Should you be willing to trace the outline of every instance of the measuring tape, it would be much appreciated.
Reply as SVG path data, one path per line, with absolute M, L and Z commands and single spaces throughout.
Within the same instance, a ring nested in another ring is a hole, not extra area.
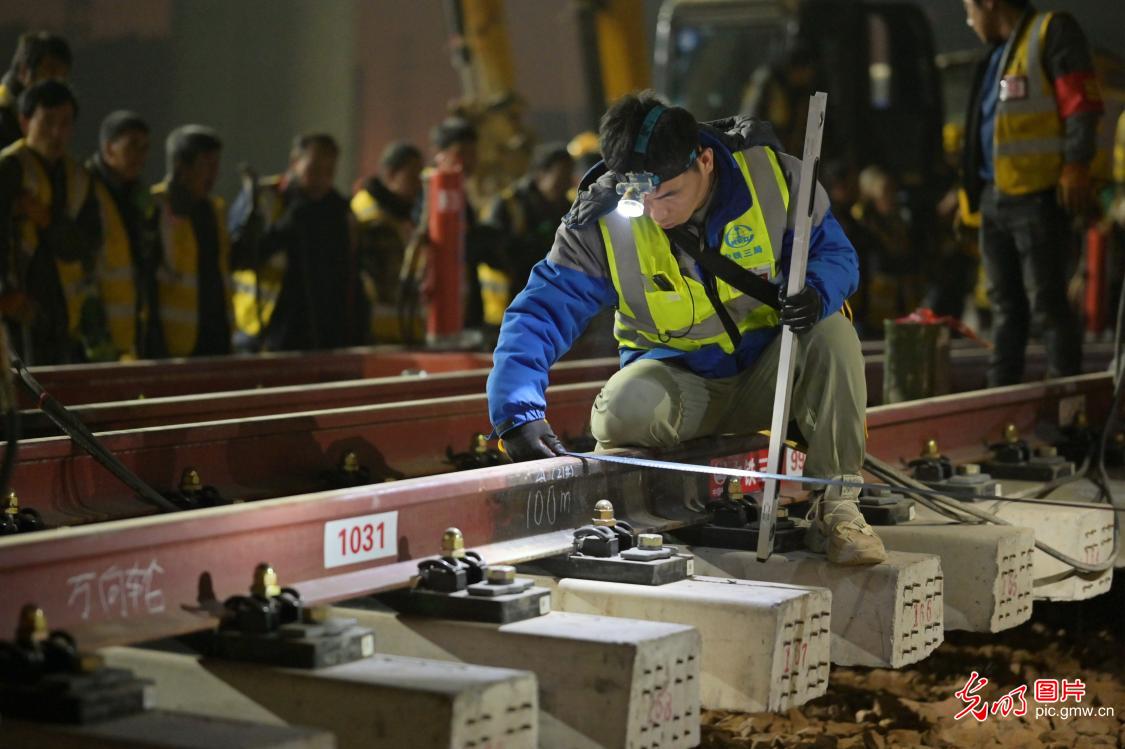
M 942 491 L 881 483 L 854 482 L 814 477 L 796 476 L 743 469 L 680 463 L 651 459 L 566 451 L 564 455 L 576 458 L 636 467 L 743 478 L 763 479 L 775 481 L 787 481 L 818 486 L 845 486 L 876 490 L 891 489 L 906 493 L 948 500 L 950 496 Z M 969 497 L 973 499 L 1068 507 L 1080 509 L 1094 509 L 1125 513 L 1125 509 L 1106 504 L 1075 501 L 1006 497 L 998 495 L 959 492 L 959 498 Z

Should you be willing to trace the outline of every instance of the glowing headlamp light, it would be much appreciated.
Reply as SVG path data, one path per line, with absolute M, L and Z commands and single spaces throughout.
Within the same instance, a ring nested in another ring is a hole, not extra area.
M 617 193 L 621 196 L 616 209 L 622 215 L 631 218 L 640 217 L 644 212 L 644 196 L 651 193 L 658 187 L 660 180 L 656 175 L 648 172 L 628 172 L 624 181 L 616 185 Z

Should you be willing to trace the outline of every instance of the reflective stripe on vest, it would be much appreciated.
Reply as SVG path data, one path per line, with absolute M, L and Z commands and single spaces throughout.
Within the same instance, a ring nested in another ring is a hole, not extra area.
M 174 215 L 168 200 L 165 182 L 154 187 L 153 194 L 160 202 L 160 233 L 163 256 L 156 274 L 161 322 L 168 356 L 179 357 L 190 355 L 195 349 L 198 331 L 198 245 L 190 218 Z M 219 275 L 227 285 L 230 249 L 225 220 L 225 207 L 221 198 L 212 195 L 210 199 L 215 216 L 219 248 Z M 223 295 L 227 299 L 229 315 L 229 289 Z
M 133 265 L 130 238 L 116 203 L 106 187 L 100 180 L 95 180 L 94 184 L 99 205 L 103 235 L 103 250 L 98 269 L 99 285 L 105 309 L 111 339 L 117 351 L 123 354 L 135 354 L 135 346 L 137 310 L 136 283 Z
M 485 324 L 499 326 L 502 322 L 504 313 L 510 301 L 511 295 L 511 281 L 507 273 L 484 263 L 479 263 L 476 268 L 482 303 L 483 320 Z
M 249 338 L 255 338 L 261 334 L 263 326 L 268 325 L 279 297 L 287 265 L 287 254 L 279 251 L 256 269 L 239 269 L 231 273 L 232 308 L 235 329 Z M 265 229 L 281 216 L 284 206 L 276 180 L 271 179 L 270 184 L 259 187 L 257 211 L 266 218 Z
M 356 219 L 361 225 L 373 222 L 379 218 L 379 212 L 378 205 L 373 196 L 365 189 L 360 189 L 353 197 L 350 203 L 350 207 Z
M 1033 16 L 1008 42 L 1010 46 L 1003 54 L 1001 98 L 997 105 L 994 141 L 995 153 L 995 181 L 998 189 L 1007 194 L 1022 195 L 1054 188 L 1060 178 L 1063 162 L 1064 132 L 1051 82 L 1047 76 L 1042 63 L 1042 52 L 1045 36 L 1053 13 L 1040 13 Z
M 84 268 L 81 261 L 64 261 L 56 258 L 55 263 L 67 309 L 69 333 L 77 334 L 81 318 L 81 310 L 86 298 L 96 295 L 96 283 L 92 268 Z M 50 211 L 53 198 L 51 182 L 39 159 L 21 138 L 2 152 L 0 156 L 12 155 L 20 162 L 22 178 L 22 189 Z M 68 156 L 63 156 L 67 193 L 66 200 L 66 215 L 72 220 L 76 219 L 88 195 L 90 188 L 90 178 L 87 171 Z M 35 223 L 26 218 L 17 218 L 17 250 L 29 258 L 37 251 L 40 243 L 40 232 Z
M 614 212 L 598 221 L 606 249 L 611 278 L 619 298 L 614 331 L 620 346 L 639 349 L 662 347 L 691 351 L 710 345 L 718 345 L 729 354 L 735 347 L 707 298 L 703 284 L 681 272 L 667 236 L 648 216 L 630 220 Z M 724 227 L 721 252 L 744 268 L 778 283 L 777 253 L 786 231 L 789 199 L 788 184 L 772 150 L 758 146 L 733 155 L 751 195 L 751 206 L 745 213 Z M 718 297 L 742 332 L 777 325 L 777 312 L 716 278 Z

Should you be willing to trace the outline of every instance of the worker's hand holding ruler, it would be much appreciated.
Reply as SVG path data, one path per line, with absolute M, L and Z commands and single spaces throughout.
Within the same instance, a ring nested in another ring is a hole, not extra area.
M 819 162 L 826 109 L 827 93 L 817 92 L 810 99 L 799 187 L 795 205 L 791 202 L 791 210 L 796 210 L 794 234 L 787 280 L 786 296 L 794 296 L 804 287 Z M 766 471 L 772 474 L 779 474 L 790 411 L 790 404 L 797 340 L 789 326 L 782 326 L 780 350 Z M 756 555 L 758 561 L 767 561 L 773 552 L 779 487 L 778 479 L 766 479 L 764 483 Z

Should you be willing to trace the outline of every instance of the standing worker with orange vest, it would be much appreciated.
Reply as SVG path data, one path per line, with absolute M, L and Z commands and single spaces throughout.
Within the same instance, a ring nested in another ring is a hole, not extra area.
M 1087 42 L 1074 19 L 1067 14 L 1036 11 L 1027 0 L 964 0 L 968 24 L 990 48 L 977 70 L 967 118 L 963 179 L 971 210 L 981 210 L 981 246 L 994 313 L 995 347 L 989 369 L 990 386 L 1018 383 L 1022 379 L 1025 349 L 1033 318 L 1039 322 L 1048 351 L 1048 375 L 1067 376 L 1080 371 L 1082 329 L 1067 299 L 1069 216 L 1082 217 L 1091 205 L 1090 164 L 1096 152 L 1096 129 L 1103 107 Z
M 166 141 L 168 179 L 152 188 L 156 201 L 160 251 L 156 274 L 160 326 L 166 355 L 176 357 L 228 354 L 231 347 L 231 299 L 227 284 L 230 267 L 230 244 L 227 232 L 225 201 L 212 194 L 218 174 L 222 144 L 217 132 L 200 125 L 185 125 L 171 132 Z
M 12 327 L 12 337 L 26 363 L 39 365 L 80 362 L 93 357 L 106 346 L 105 322 L 97 292 L 96 271 L 100 234 L 98 208 L 88 172 L 67 154 L 78 109 L 72 90 L 62 81 L 45 80 L 31 86 L 20 96 L 20 122 L 25 135 L 0 153 L 0 306 Z

